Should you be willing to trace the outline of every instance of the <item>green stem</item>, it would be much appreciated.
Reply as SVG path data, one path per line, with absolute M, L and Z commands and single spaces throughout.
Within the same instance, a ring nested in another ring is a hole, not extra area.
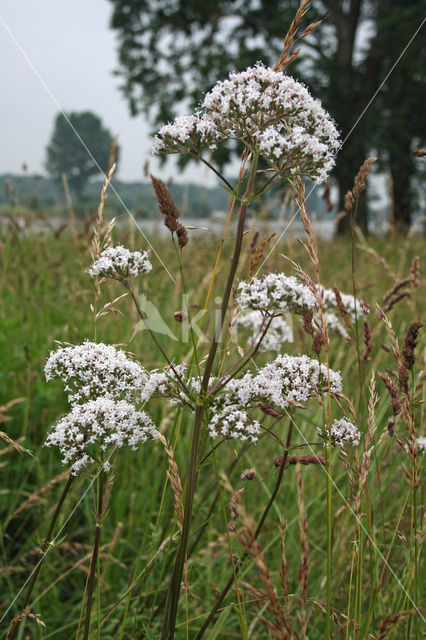
M 104 473 L 103 469 L 100 473 L 99 482 L 97 488 L 97 502 L 96 523 L 94 544 L 92 554 L 90 566 L 90 571 L 87 590 L 87 602 L 86 609 L 85 626 L 83 640 L 87 640 L 89 635 L 92 604 L 93 593 L 97 562 L 100 543 L 101 529 L 101 524 L 103 509 L 103 495 Z M 98 574 L 98 581 L 100 577 Z
M 161 640 L 174 640 L 175 627 L 180 590 L 184 566 L 187 552 L 188 542 L 197 477 L 197 469 L 199 457 L 204 407 L 201 403 L 196 407 L 192 440 L 187 486 L 185 498 L 183 529 L 169 586 L 166 603 L 165 614 L 161 636 Z M 222 301 L 221 314 L 212 339 L 202 381 L 202 394 L 206 395 L 226 315 L 242 247 L 243 236 L 248 202 L 253 191 L 254 182 L 257 168 L 257 157 L 255 156 L 252 162 L 248 183 L 239 212 L 236 237 L 233 256 Z

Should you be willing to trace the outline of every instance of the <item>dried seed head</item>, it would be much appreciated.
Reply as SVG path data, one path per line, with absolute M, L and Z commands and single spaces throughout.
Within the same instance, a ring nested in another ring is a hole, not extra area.
M 228 526 L 229 531 L 234 532 L 236 529 L 236 519 L 235 521 L 234 519 L 229 521 Z
M 182 248 L 188 243 L 188 236 L 186 227 L 179 223 L 176 228 L 176 232 L 178 239 L 178 243 L 181 249 Z
M 247 469 L 242 472 L 240 477 L 242 481 L 249 481 L 255 478 L 256 473 L 254 468 L 249 468 L 251 469 Z
M 154 188 L 160 211 L 166 216 L 165 221 L 165 225 L 172 233 L 176 231 L 178 225 L 177 220 L 179 217 L 180 213 L 174 202 L 172 195 L 166 185 L 160 180 L 156 178 L 151 174 L 150 176 L 152 184 Z
M 395 417 L 394 416 L 390 416 L 388 420 L 387 426 L 387 430 L 389 437 L 392 437 L 394 434 Z
M 315 333 L 315 334 L 312 346 L 313 351 L 317 354 L 319 355 L 322 347 L 325 343 L 326 342 L 324 334 L 321 330 Z
M 259 407 L 264 413 L 273 417 L 277 419 L 281 419 L 285 415 L 271 407 L 263 403 L 259 403 Z
M 351 191 L 348 191 L 345 196 L 344 207 L 345 205 L 345 210 L 348 214 L 352 212 L 354 199 L 353 195 Z
M 421 327 L 423 327 L 423 323 L 416 321 L 410 324 L 410 326 L 408 330 L 404 341 L 404 345 L 402 351 L 402 357 L 404 364 L 407 369 L 411 370 L 414 364 L 415 360 L 414 350 L 417 345 L 418 339 L 418 334 Z
M 368 304 L 365 300 L 363 296 L 360 301 L 360 305 L 362 310 L 365 315 L 369 315 L 371 310 L 370 306 Z
M 323 466 L 327 464 L 326 459 L 320 456 L 312 455 L 303 455 L 301 456 L 289 456 L 287 460 L 287 465 L 293 465 L 297 464 L 308 465 L 312 464 L 317 465 L 321 465 Z M 282 456 L 275 458 L 273 462 L 275 467 L 280 467 L 282 462 Z
M 391 300 L 388 305 L 386 305 L 383 309 L 383 313 L 387 313 L 399 302 L 403 299 L 407 297 L 411 297 L 411 295 L 409 291 L 404 291 L 397 295 L 393 298 Z
M 364 318 L 364 339 L 365 349 L 362 357 L 365 362 L 370 362 L 371 360 L 370 355 L 373 349 L 373 343 L 371 329 L 369 322 Z
M 259 236 L 259 231 L 256 231 L 254 234 L 252 239 L 248 248 L 248 253 L 252 254 L 255 252 L 257 243 Z
M 232 520 L 236 520 L 239 516 L 239 512 L 238 507 L 242 502 L 242 494 L 244 493 L 244 489 L 242 487 L 242 489 L 235 491 L 232 496 L 229 506 L 229 510 L 230 514 Z
M 395 384 L 387 374 L 383 374 L 379 372 L 379 376 L 383 381 L 389 393 L 391 401 L 391 405 L 393 412 L 395 416 L 399 414 L 401 410 L 402 406 L 402 401 L 398 394 L 398 390 Z
M 342 317 L 347 328 L 351 331 L 352 325 L 350 316 L 343 301 L 342 296 L 339 291 L 335 285 L 334 292 L 339 312 Z
M 314 328 L 312 323 L 313 317 L 313 311 L 311 310 L 303 316 L 303 328 L 305 332 L 309 335 L 313 336 L 314 334 Z
M 415 256 L 413 259 L 410 272 L 411 276 L 411 279 L 413 288 L 417 289 L 419 285 L 419 256 Z
M 408 386 L 408 372 L 406 366 L 403 364 L 399 367 L 398 372 L 398 381 L 399 389 L 404 393 L 408 394 L 409 389 Z
M 181 323 L 187 320 L 188 318 L 188 314 L 184 311 L 176 311 L 173 315 L 175 320 L 180 323 Z
M 353 190 L 353 194 L 355 198 L 359 198 L 360 194 L 365 188 L 366 184 L 366 180 L 373 164 L 376 162 L 377 158 L 375 157 L 370 157 L 364 162 L 355 178 Z

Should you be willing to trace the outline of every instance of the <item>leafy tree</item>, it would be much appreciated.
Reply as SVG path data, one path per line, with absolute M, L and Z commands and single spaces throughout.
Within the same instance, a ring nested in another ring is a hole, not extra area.
M 419 32 L 402 56 L 386 82 L 375 103 L 377 128 L 376 139 L 379 158 L 383 167 L 388 169 L 392 177 L 395 221 L 400 228 L 409 227 L 413 211 L 417 210 L 417 198 L 415 184 L 422 162 L 413 155 L 413 151 L 426 144 L 426 122 L 424 116 L 426 100 L 426 49 L 422 40 L 423 33 Z M 421 24 L 418 2 L 408 2 L 404 0 L 379 0 L 377 8 L 376 19 L 377 29 L 371 48 L 370 57 L 381 61 L 381 76 L 383 77 L 396 61 L 398 54 L 402 52 Z
M 259 60 L 274 65 L 282 49 L 284 34 L 299 5 L 299 0 L 221 0 L 201 2 L 193 0 L 111 0 L 114 7 L 110 25 L 119 33 L 119 74 L 124 80 L 122 88 L 134 115 L 140 112 L 149 113 L 153 124 L 168 121 L 184 108 L 195 108 L 201 95 L 231 70 L 241 70 Z M 336 121 L 345 142 L 340 152 L 334 175 L 339 188 L 341 209 L 346 191 L 352 186 L 354 176 L 373 147 L 384 149 L 382 133 L 389 141 L 393 125 L 392 104 L 388 101 L 389 117 L 385 136 L 380 111 L 369 108 L 352 129 L 389 67 L 389 61 L 399 53 L 396 45 L 389 51 L 389 27 L 385 25 L 386 12 L 394 14 L 394 22 L 398 22 L 404 3 L 387 0 L 312 0 L 306 23 L 321 19 L 323 24 L 304 41 L 306 52 L 293 63 L 290 72 L 304 81 L 321 100 Z M 419 23 L 422 17 L 421 2 L 405 2 L 412 8 L 412 19 Z M 365 202 L 359 208 L 359 221 L 363 227 L 368 226 Z M 425 83 L 424 67 L 415 80 L 415 84 Z M 388 46 L 376 53 L 373 48 L 379 41 Z M 215 160 L 224 163 L 229 159 L 223 156 Z M 386 157 L 390 163 L 391 154 L 386 150 Z M 348 223 L 343 219 L 341 229 Z M 395 190 L 395 200 L 400 196 Z M 403 39 L 402 31 L 398 46 Z
M 106 172 L 108 168 L 109 158 L 113 137 L 111 133 L 103 126 L 100 118 L 91 112 L 71 113 L 65 115 L 60 113 L 56 116 L 53 133 L 47 149 L 47 156 L 46 167 L 52 177 L 59 182 L 62 178 L 62 173 L 66 175 L 71 191 L 79 200 L 89 179 L 101 171 Z M 118 148 L 116 154 L 116 161 L 118 157 Z

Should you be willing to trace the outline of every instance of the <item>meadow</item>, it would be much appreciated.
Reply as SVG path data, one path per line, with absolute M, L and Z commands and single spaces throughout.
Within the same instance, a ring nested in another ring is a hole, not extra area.
M 266 416 L 266 429 L 256 445 L 232 440 L 216 450 L 204 432 L 187 561 L 176 623 L 176 638 L 194 638 L 234 570 L 233 584 L 206 632 L 205 638 L 326 638 L 421 638 L 424 630 L 421 609 L 422 488 L 420 474 L 424 457 L 409 452 L 410 434 L 403 414 L 393 417 L 390 396 L 378 373 L 386 373 L 397 383 L 392 338 L 375 304 L 386 311 L 402 351 L 409 324 L 425 316 L 424 279 L 416 257 L 424 252 L 423 238 L 390 235 L 382 239 L 356 237 L 316 243 L 322 284 L 351 294 L 355 274 L 356 296 L 369 304 L 370 352 L 365 354 L 363 318 L 347 330 L 351 339 L 331 334 L 327 356 L 331 369 L 342 371 L 344 395 L 351 400 L 361 436 L 360 447 L 333 447 L 330 464 L 307 464 L 306 456 L 328 456 L 315 429 L 324 423 L 324 406 L 315 400 L 283 417 Z M 67 398 L 60 381 L 45 382 L 43 370 L 49 352 L 57 348 L 55 341 L 74 345 L 94 338 L 93 312 L 94 283 L 87 273 L 94 233 L 92 224 L 54 234 L 48 229 L 34 233 L 5 222 L 1 231 L 0 398 L 3 439 L 1 450 L 2 594 L 3 638 L 13 617 L 21 615 L 17 638 L 70 638 L 83 637 L 83 609 L 94 536 L 93 479 L 84 474 L 75 478 L 55 526 L 55 540 L 44 561 L 23 617 L 21 609 L 28 579 L 40 559 L 40 545 L 69 474 L 55 449 L 42 446 L 53 423 L 68 410 Z M 160 440 L 118 452 L 107 480 L 107 516 L 103 519 L 94 610 L 89 638 L 159 638 L 168 584 L 177 550 L 179 530 L 175 512 L 179 478 L 185 491 L 193 428 L 192 418 L 178 406 L 151 399 L 150 415 L 170 447 L 168 455 Z M 171 275 L 152 254 L 153 272 L 136 280 L 138 291 L 152 301 L 175 337 L 180 338 L 182 325 L 173 315 L 182 310 L 182 293 L 185 289 L 193 314 L 203 308 L 221 238 L 208 233 L 190 238 L 181 252 L 182 265 L 171 239 L 153 238 L 152 243 Z M 96 323 L 97 340 L 130 350 L 148 371 L 165 366 L 163 359 L 127 295 Z M 313 277 L 312 263 L 303 245 L 285 236 L 268 256 L 276 240 L 264 241 L 276 228 L 258 232 L 255 221 L 244 237 L 237 279 L 247 279 L 254 262 L 263 263 L 262 272 L 291 272 L 286 255 Z M 424 339 L 421 335 L 409 381 L 415 436 L 424 434 Z M 274 490 L 280 470 L 272 461 L 283 453 L 283 440 L 293 417 L 297 428 L 278 492 L 257 541 L 253 533 Z M 282 352 L 319 357 L 312 351 L 312 338 L 295 319 L 292 342 L 282 344 Z M 191 342 L 160 334 L 156 337 L 172 361 L 190 360 Z M 240 329 L 236 340 L 219 345 L 221 366 L 234 362 L 246 347 L 247 333 Z M 133 250 L 148 248 L 132 221 L 112 238 Z M 222 291 L 235 238 L 228 232 L 216 276 L 215 291 Z M 102 285 L 98 308 L 124 294 L 121 284 L 110 279 Z M 212 295 L 203 330 L 212 334 L 217 303 Z M 256 368 L 268 361 L 272 354 L 256 353 Z M 242 472 L 252 470 L 253 479 L 241 480 Z M 237 574 L 235 559 L 247 556 Z
M 259 63 L 218 83 L 204 96 L 198 110 L 163 126 L 153 140 L 156 154 L 184 154 L 209 167 L 229 197 L 229 210 L 221 233 L 189 227 L 165 183 L 151 175 L 152 189 L 168 235 L 148 238 L 132 218 L 115 226 L 106 199 L 115 168 L 113 147 L 97 212 L 77 223 L 69 198 L 69 218 L 54 229 L 47 216 L 15 207 L 0 220 L 0 391 L 1 555 L 0 634 L 6 640 L 33 638 L 185 640 L 247 639 L 421 639 L 424 633 L 423 500 L 422 469 L 425 455 L 424 238 L 398 235 L 392 225 L 384 238 L 365 237 L 357 226 L 357 213 L 375 157 L 365 159 L 336 219 L 347 220 L 348 235 L 327 241 L 317 238 L 305 191 L 306 179 L 324 184 L 343 144 L 332 118 L 302 84 L 283 72 L 299 53 L 290 51 L 308 3 L 302 2 L 285 39 L 282 55 L 273 69 Z M 228 180 L 213 163 L 220 144 L 242 153 L 238 177 Z M 266 226 L 259 216 L 264 195 L 274 186 L 283 199 L 282 217 Z M 304 236 L 297 240 L 290 221 L 297 217 L 303 222 Z M 318 26 L 315 22 L 299 35 L 301 39 Z

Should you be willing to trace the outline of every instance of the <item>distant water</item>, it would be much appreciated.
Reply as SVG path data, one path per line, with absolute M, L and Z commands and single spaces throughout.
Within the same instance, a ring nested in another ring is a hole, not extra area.
M 295 220 L 289 225 L 289 221 L 281 220 L 258 221 L 255 223 L 248 221 L 246 228 L 248 230 L 258 230 L 261 232 L 276 233 L 278 237 L 282 234 L 282 238 L 291 236 L 298 237 L 303 237 L 305 232 L 303 225 L 300 220 Z M 190 237 L 195 235 L 198 237 L 211 235 L 220 236 L 223 232 L 226 221 L 214 218 L 194 219 L 185 217 L 181 220 L 184 225 L 189 228 Z M 137 219 L 136 223 L 147 236 L 156 235 L 167 235 L 169 232 L 165 226 L 162 219 L 158 220 L 146 219 Z M 312 221 L 312 228 L 315 235 L 323 239 L 328 240 L 332 238 L 334 234 L 334 220 L 320 220 L 318 221 Z M 120 217 L 119 226 L 124 225 L 124 219 Z M 235 222 L 231 227 L 231 233 L 235 228 Z
M 253 221 L 249 219 L 246 226 L 246 230 L 257 230 L 262 233 L 277 233 L 277 238 L 294 237 L 303 237 L 304 233 L 303 225 L 299 218 L 291 222 L 284 220 Z M 207 218 L 194 218 L 182 217 L 181 221 L 189 230 L 190 237 L 198 236 L 197 238 L 216 236 L 221 236 L 225 227 L 226 219 L 217 217 Z M 66 217 L 48 217 L 48 223 L 41 219 L 34 219 L 29 222 L 28 218 L 17 216 L 13 217 L 15 224 L 27 233 L 39 233 L 54 232 L 70 220 Z M 136 225 L 148 238 L 158 236 L 167 236 L 169 231 L 164 224 L 164 217 L 159 215 L 159 219 L 149 219 L 143 218 L 135 219 Z M 334 220 L 311 220 L 314 235 L 326 240 L 332 239 L 334 233 Z M 117 227 L 124 228 L 129 225 L 130 218 L 126 212 L 117 218 L 116 223 Z M 236 222 L 230 224 L 229 234 L 235 232 Z M 6 217 L 0 220 L 0 225 L 5 226 L 9 224 Z

